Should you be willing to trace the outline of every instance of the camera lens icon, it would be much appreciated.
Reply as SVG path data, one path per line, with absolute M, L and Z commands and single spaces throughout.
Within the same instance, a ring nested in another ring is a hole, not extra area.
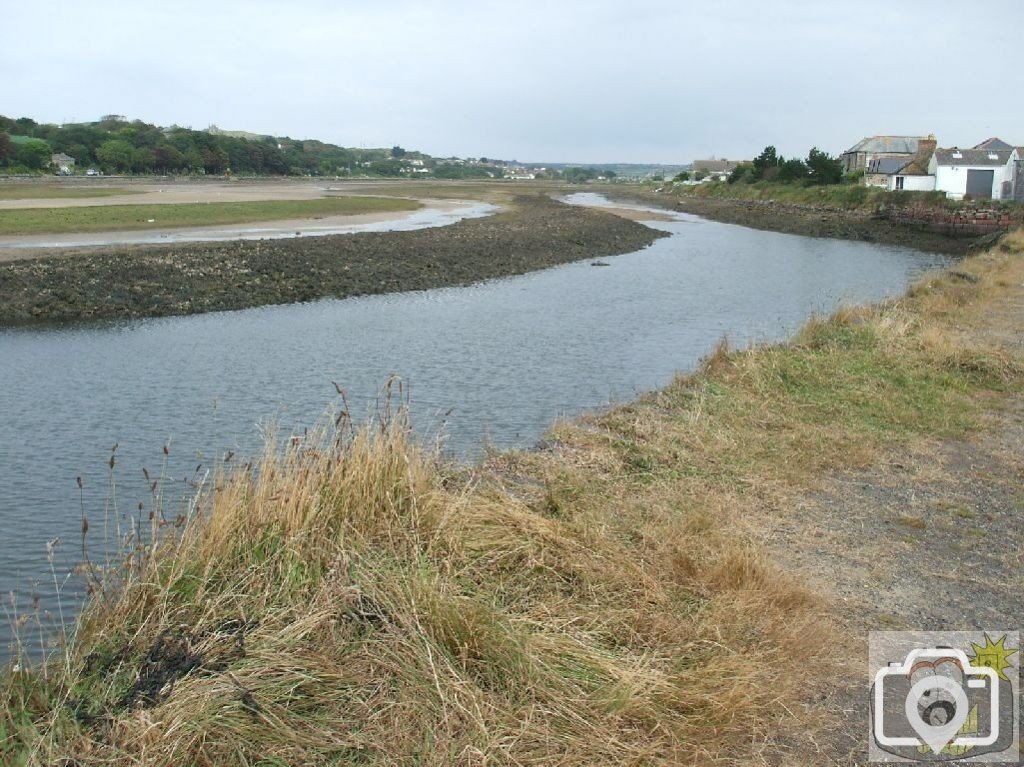
M 948 746 L 965 747 L 988 746 L 999 738 L 998 693 L 998 675 L 992 668 L 972 666 L 963 652 L 949 648 L 928 648 L 911 651 L 904 661 L 879 670 L 875 677 L 873 715 L 874 736 L 880 745 L 895 747 L 917 747 L 925 745 L 937 755 Z M 961 732 L 973 711 L 976 717 L 979 710 L 986 714 L 987 732 L 982 736 L 977 728 L 971 735 Z M 902 711 L 894 704 L 902 698 Z

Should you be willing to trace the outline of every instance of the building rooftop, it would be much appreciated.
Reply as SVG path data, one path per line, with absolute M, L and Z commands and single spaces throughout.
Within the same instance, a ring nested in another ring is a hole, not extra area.
M 924 136 L 875 136 L 865 138 L 846 151 L 844 154 L 857 153 L 870 153 L 913 154 L 917 153 L 919 142 L 928 138 Z
M 935 157 L 938 165 L 947 166 L 968 166 L 997 167 L 1006 165 L 1011 154 L 1011 150 L 965 149 L 952 148 L 936 150 Z
M 1013 149 L 1014 147 L 1006 142 L 996 137 L 992 137 L 975 146 L 974 149 L 993 150 L 1004 150 L 1008 151 Z
M 869 173 L 875 174 L 894 175 L 904 168 L 910 161 L 906 158 L 877 158 L 870 161 L 867 171 Z

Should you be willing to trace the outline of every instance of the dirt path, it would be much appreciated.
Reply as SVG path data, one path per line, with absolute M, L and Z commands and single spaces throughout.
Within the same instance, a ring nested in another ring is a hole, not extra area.
M 763 528 L 764 541 L 784 567 L 817 586 L 829 597 L 831 614 L 845 638 L 838 650 L 848 671 L 822 692 L 817 713 L 825 715 L 832 725 L 807 736 L 817 755 L 806 764 L 865 764 L 868 732 L 867 673 L 868 632 L 875 630 L 1019 630 L 1024 624 L 1024 547 L 1024 398 L 1009 396 L 990 403 L 980 432 L 968 440 L 930 440 L 884 454 L 870 470 L 837 472 L 823 478 L 817 491 L 791 498 L 777 498 Z M 1000 346 L 1010 354 L 1024 356 L 1024 258 L 1020 258 L 1008 278 L 1013 290 L 970 314 L 961 330 L 984 342 Z

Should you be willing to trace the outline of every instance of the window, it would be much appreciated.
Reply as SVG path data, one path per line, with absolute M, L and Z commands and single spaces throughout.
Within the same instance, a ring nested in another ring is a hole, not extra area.
M 895 190 L 904 190 L 904 184 L 905 178 L 901 176 L 897 176 L 895 180 Z

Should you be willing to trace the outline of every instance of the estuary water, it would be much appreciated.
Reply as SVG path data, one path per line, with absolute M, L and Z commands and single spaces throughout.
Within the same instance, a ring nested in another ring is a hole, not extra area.
M 901 248 L 785 235 L 712 222 L 674 213 L 671 220 L 649 224 L 672 234 L 642 251 L 464 287 L 180 317 L 72 325 L 58 328 L 0 330 L 0 631 L 0 660 L 12 638 L 8 618 L 33 612 L 33 595 L 47 622 L 57 622 L 54 576 L 62 588 L 64 618 L 71 616 L 82 585 L 66 574 L 81 560 L 80 520 L 83 507 L 95 534 L 106 519 L 111 530 L 152 505 L 143 470 L 169 478 L 164 495 L 172 500 L 190 493 L 189 484 L 231 450 L 239 461 L 258 453 L 270 428 L 283 435 L 299 434 L 340 403 L 333 381 L 345 390 L 354 416 L 370 413 L 390 375 L 401 376 L 415 426 L 425 439 L 440 439 L 451 454 L 471 460 L 488 444 L 498 448 L 530 447 L 556 418 L 624 401 L 670 381 L 675 372 L 690 370 L 722 337 L 737 345 L 783 339 L 814 313 L 829 312 L 843 303 L 873 301 L 902 292 L 912 279 L 949 263 L 949 258 Z M 574 195 L 570 203 L 605 204 L 594 195 Z

